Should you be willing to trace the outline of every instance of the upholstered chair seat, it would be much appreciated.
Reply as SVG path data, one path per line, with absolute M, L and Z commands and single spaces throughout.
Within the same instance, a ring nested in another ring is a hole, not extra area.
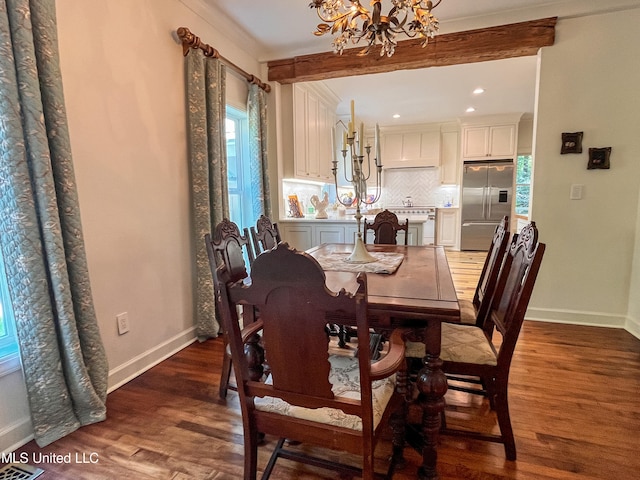
M 356 415 L 345 414 L 342 410 L 327 407 L 312 409 L 291 405 L 281 399 L 272 397 L 255 397 L 254 402 L 257 410 L 271 412 L 320 423 L 362 431 L 362 419 Z M 331 366 L 329 380 L 332 385 L 332 390 L 335 396 L 357 400 L 360 400 L 360 388 L 358 358 L 339 355 L 331 355 L 329 359 Z M 383 379 L 372 382 L 373 423 L 374 430 L 378 426 L 388 403 L 393 395 L 396 384 L 396 376 L 394 375 Z M 265 383 L 272 384 L 272 380 L 269 376 Z
M 482 329 L 474 326 L 448 323 L 442 323 L 441 359 L 444 361 L 497 366 L 497 353 L 494 348 L 485 335 Z M 420 358 L 424 356 L 424 344 L 420 342 L 406 342 L 406 356 L 413 358 Z

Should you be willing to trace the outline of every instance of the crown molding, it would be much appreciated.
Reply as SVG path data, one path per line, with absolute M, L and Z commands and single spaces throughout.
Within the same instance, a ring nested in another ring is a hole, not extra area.
M 241 27 L 231 18 L 224 12 L 214 5 L 209 3 L 205 0 L 178 0 L 222 35 L 225 39 L 237 46 L 241 45 L 243 50 L 250 56 L 255 59 L 260 58 L 266 51 L 265 46 L 253 36 Z

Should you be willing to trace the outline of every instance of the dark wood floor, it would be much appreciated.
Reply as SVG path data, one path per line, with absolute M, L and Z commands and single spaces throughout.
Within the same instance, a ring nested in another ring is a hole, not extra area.
M 442 436 L 439 448 L 439 470 L 441 479 L 488 480 L 508 479 L 563 480 L 591 479 L 622 480 L 640 478 L 640 457 L 638 450 L 640 423 L 640 340 L 621 330 L 526 321 L 514 358 L 510 380 L 510 406 L 518 453 L 517 462 L 506 461 L 501 445 Z M 109 395 L 107 403 L 109 419 L 99 424 L 86 427 L 41 450 L 31 442 L 18 451 L 31 455 L 71 454 L 71 463 L 44 463 L 37 466 L 45 470 L 41 480 L 184 479 L 242 479 L 243 447 L 241 420 L 235 392 L 230 392 L 226 403 L 217 399 L 218 377 L 222 355 L 222 342 L 217 339 L 192 345 Z M 449 423 L 473 420 L 475 427 L 494 428 L 494 416 L 483 399 L 451 391 L 447 395 Z M 451 253 L 449 259 L 460 297 L 469 297 L 477 281 L 478 263 L 483 258 L 477 254 Z M 272 475 L 274 479 L 336 480 L 335 474 L 281 460 Z M 415 479 L 420 456 L 409 448 L 405 451 L 409 465 L 394 476 L 395 480 Z M 261 450 L 260 469 L 265 465 L 274 442 L 271 438 Z M 380 464 L 385 461 L 389 445 L 384 441 L 377 452 Z

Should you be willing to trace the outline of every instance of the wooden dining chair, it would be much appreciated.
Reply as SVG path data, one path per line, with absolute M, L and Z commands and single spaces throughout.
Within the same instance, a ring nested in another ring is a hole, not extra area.
M 244 234 L 241 234 L 238 225 L 225 218 L 215 227 L 212 235 L 206 234 L 205 239 L 210 265 L 215 284 L 217 280 L 215 272 L 220 265 L 225 265 L 229 281 L 235 282 L 248 278 L 248 272 L 244 257 L 246 253 L 249 263 L 253 263 L 254 256 L 249 237 L 248 229 L 244 228 Z M 225 341 L 224 355 L 219 388 L 219 395 L 222 399 L 226 398 L 228 389 L 236 390 L 234 386 L 229 384 L 232 367 L 231 355 L 227 340 L 227 333 L 223 330 L 223 334 Z M 243 313 L 243 319 L 246 324 L 255 321 L 255 313 L 253 309 L 246 309 Z
M 374 231 L 374 244 L 397 244 L 397 236 L 398 232 L 403 231 L 405 232 L 404 239 L 404 245 L 408 245 L 408 231 L 409 223 L 407 218 L 403 224 L 399 223 L 397 215 L 388 210 L 384 210 L 375 216 L 374 221 L 371 223 L 365 220 L 364 225 L 364 239 L 366 244 L 367 233 L 368 229 Z
M 255 227 L 250 227 L 251 237 L 253 242 L 254 250 L 256 256 L 265 251 L 274 248 L 277 244 L 281 242 L 281 238 L 277 223 L 272 223 L 270 219 L 264 215 L 261 215 L 258 219 Z
M 252 268 L 250 285 L 228 282 L 223 271 L 219 271 L 218 291 L 224 328 L 228 331 L 238 388 L 244 435 L 244 480 L 255 480 L 257 471 L 259 432 L 279 438 L 270 460 L 264 468 L 263 480 L 268 478 L 279 457 L 338 471 L 346 475 L 360 475 L 366 480 L 374 479 L 374 449 L 383 427 L 394 413 L 394 458 L 399 459 L 402 453 L 403 437 L 402 417 L 404 398 L 396 387 L 396 372 L 405 368 L 402 333 L 396 330 L 390 335 L 388 352 L 377 362 L 371 362 L 368 354 L 369 326 L 367 315 L 367 274 L 360 274 L 357 279 L 357 291 L 353 294 L 343 290 L 337 293 L 327 289 L 325 274 L 316 260 L 306 253 L 297 251 L 284 242 L 256 257 Z M 366 345 L 366 353 L 361 355 L 330 354 L 329 339 L 325 331 L 326 317 L 338 315 L 343 323 L 356 326 L 358 345 Z M 313 445 L 362 455 L 362 466 L 357 468 L 314 453 L 307 448 Z M 256 322 L 241 331 L 237 315 L 237 305 L 252 305 L 259 309 L 260 315 Z M 245 339 L 262 329 L 264 355 L 245 355 Z M 268 359 L 269 374 L 256 379 L 256 360 Z M 302 443 L 303 448 L 285 447 L 284 439 Z M 395 462 L 391 461 L 388 469 L 393 470 Z
M 530 222 L 519 234 L 516 241 L 512 242 L 505 258 L 505 262 L 500 272 L 495 292 L 491 300 L 488 316 L 483 326 L 442 323 L 441 358 L 443 362 L 442 370 L 448 374 L 481 377 L 491 408 L 496 412 L 500 435 L 482 432 L 444 427 L 442 433 L 495 442 L 504 444 L 506 459 L 516 460 L 516 447 L 510 417 L 508 401 L 508 378 L 513 355 L 530 298 L 545 250 L 545 244 L 538 242 L 538 232 L 534 222 Z M 406 347 L 407 354 L 417 365 L 424 354 L 424 345 L 420 343 L 408 343 Z
M 491 302 L 497 284 L 498 276 L 503 265 L 506 252 L 510 247 L 507 243 L 509 236 L 508 229 L 502 228 L 503 222 L 496 229 L 491 248 L 487 256 L 474 297 L 473 302 L 466 300 L 459 300 L 460 308 L 460 322 L 451 322 L 475 326 L 482 328 L 488 315 Z M 483 396 L 487 397 L 487 391 L 484 379 L 473 375 L 458 375 L 450 373 L 446 373 L 449 389 Z M 511 246 L 517 242 L 518 233 L 511 237 Z M 494 251 L 498 251 L 494 258 L 492 258 Z M 501 251 L 503 242 L 506 247 Z M 505 216 L 503 220 L 509 219 Z M 509 225 L 506 221 L 504 225 Z M 489 400 L 493 402 L 491 396 Z M 485 273 L 488 269 L 489 274 Z
M 494 235 L 483 266 L 472 301 L 463 299 L 459 300 L 460 310 L 460 323 L 474 325 L 480 327 L 483 325 L 487 315 L 491 298 L 495 290 L 499 272 L 502 266 L 505 254 L 509 241 L 509 216 L 504 216 L 495 230 Z

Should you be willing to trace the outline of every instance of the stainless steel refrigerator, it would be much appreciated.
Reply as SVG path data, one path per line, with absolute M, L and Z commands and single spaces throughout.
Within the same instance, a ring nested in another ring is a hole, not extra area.
M 473 250 L 488 251 L 495 229 L 505 215 L 511 216 L 511 209 L 514 177 L 513 162 L 501 160 L 483 162 L 465 161 L 463 167 L 462 199 L 461 216 L 461 250 Z

